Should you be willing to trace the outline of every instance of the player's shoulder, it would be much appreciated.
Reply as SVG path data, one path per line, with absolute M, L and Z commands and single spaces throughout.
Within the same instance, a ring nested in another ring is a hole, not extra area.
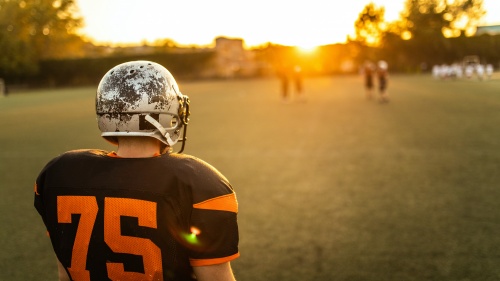
M 81 149 L 77 150 L 72 150 L 64 152 L 48 161 L 42 169 L 38 177 L 42 177 L 48 173 L 66 171 L 76 166 L 80 166 L 88 159 L 95 157 L 105 157 L 107 153 L 106 151 L 95 149 Z
M 226 185 L 229 185 L 229 182 L 225 176 L 215 167 L 206 161 L 194 156 L 185 154 L 169 154 L 168 156 L 169 160 L 173 162 L 173 166 L 179 176 L 190 179 L 190 181 L 196 181 L 209 183 L 210 182 L 222 182 Z
M 216 169 L 212 165 L 205 161 L 195 156 L 187 154 L 182 154 L 172 153 L 167 155 L 167 157 L 170 161 L 174 162 L 177 166 L 185 168 L 203 168 Z
M 153 175 L 158 186 L 163 186 L 163 182 L 171 186 L 175 185 L 179 187 L 186 187 L 190 189 L 197 203 L 202 199 L 210 198 L 230 193 L 232 193 L 232 187 L 226 177 L 217 169 L 206 161 L 192 155 L 173 153 L 166 153 L 154 157 L 146 158 L 119 158 L 116 162 L 108 159 L 123 168 L 133 168 L 134 171 L 140 171 L 144 175 Z M 94 154 L 97 152 L 85 152 Z M 99 162 L 93 161 L 92 164 Z
M 78 149 L 76 150 L 72 150 L 64 152 L 50 160 L 46 165 L 46 168 L 54 165 L 61 164 L 63 165 L 69 162 L 82 161 L 82 160 L 97 157 L 104 157 L 109 153 L 105 151 L 97 149 Z
M 67 151 L 54 158 L 54 160 L 69 160 L 78 159 L 89 158 L 100 157 L 104 157 L 110 153 L 103 150 L 95 149 L 75 149 L 77 150 L 73 150 Z

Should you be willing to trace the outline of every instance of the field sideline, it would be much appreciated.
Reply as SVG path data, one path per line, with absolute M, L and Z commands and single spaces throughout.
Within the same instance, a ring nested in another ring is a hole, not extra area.
M 275 79 L 230 81 L 179 82 L 181 91 L 190 97 L 192 114 L 185 153 L 197 156 L 216 166 L 230 181 L 236 189 L 240 206 L 240 258 L 232 263 L 237 281 L 370 280 L 418 281 L 429 280 L 500 280 L 500 75 L 491 80 L 437 81 L 426 75 L 417 76 L 393 75 L 389 81 L 390 104 L 382 104 L 365 100 L 362 78 L 357 76 L 309 78 L 304 83 L 307 102 L 282 103 L 279 97 L 279 82 Z M 0 98 L 0 235 L 0 280 L 57 280 L 55 259 L 42 223 L 33 206 L 33 184 L 38 173 L 51 158 L 67 150 L 79 148 L 115 149 L 99 137 L 94 112 L 95 87 L 19 93 Z

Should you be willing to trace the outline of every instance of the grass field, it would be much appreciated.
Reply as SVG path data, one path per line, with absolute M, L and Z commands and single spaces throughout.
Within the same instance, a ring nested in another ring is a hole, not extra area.
M 490 81 L 437 81 L 428 76 L 392 76 L 389 85 L 392 102 L 384 105 L 365 100 L 361 78 L 356 76 L 313 78 L 304 81 L 308 102 L 283 104 L 279 99 L 278 81 L 274 79 L 180 83 L 181 91 L 190 96 L 192 116 L 185 153 L 196 155 L 214 165 L 227 176 L 237 191 L 240 208 L 240 258 L 232 263 L 238 281 L 315 280 L 394 280 L 400 281 L 423 280 L 500 280 L 500 77 Z M 22 93 L 0 99 L 0 280 L 56 280 L 55 259 L 42 223 L 33 207 L 33 183 L 40 169 L 53 157 L 67 150 L 78 148 L 114 149 L 100 138 L 94 115 L 94 87 Z

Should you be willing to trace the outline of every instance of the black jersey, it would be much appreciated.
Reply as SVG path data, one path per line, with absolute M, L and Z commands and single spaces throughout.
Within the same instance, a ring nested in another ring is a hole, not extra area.
M 377 73 L 378 78 L 379 82 L 379 89 L 380 91 L 384 91 L 387 87 L 387 71 L 383 69 L 379 69 Z
M 368 89 L 372 89 L 373 87 L 373 69 L 370 67 L 366 67 L 364 68 L 365 82 L 365 87 Z
M 49 234 L 53 248 L 59 260 L 67 270 L 72 280 L 193 280 L 192 266 L 212 265 L 232 260 L 239 257 L 237 215 L 238 207 L 234 191 L 226 178 L 210 165 L 194 157 L 181 154 L 165 154 L 150 158 L 119 158 L 114 154 L 99 150 L 78 150 L 65 153 L 49 162 L 37 178 L 35 188 L 35 207 L 41 216 Z

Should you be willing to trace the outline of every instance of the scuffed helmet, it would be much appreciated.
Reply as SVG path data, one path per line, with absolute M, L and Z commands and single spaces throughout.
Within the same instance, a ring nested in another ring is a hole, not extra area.
M 182 95 L 174 78 L 168 70 L 159 64 L 148 61 L 132 61 L 115 66 L 104 75 L 99 84 L 96 96 L 96 110 L 98 126 L 104 138 L 114 144 L 118 143 L 117 136 L 144 136 L 156 138 L 166 145 L 171 147 L 180 140 L 184 143 L 189 114 L 189 100 L 187 96 Z M 180 132 L 184 126 L 184 133 Z

